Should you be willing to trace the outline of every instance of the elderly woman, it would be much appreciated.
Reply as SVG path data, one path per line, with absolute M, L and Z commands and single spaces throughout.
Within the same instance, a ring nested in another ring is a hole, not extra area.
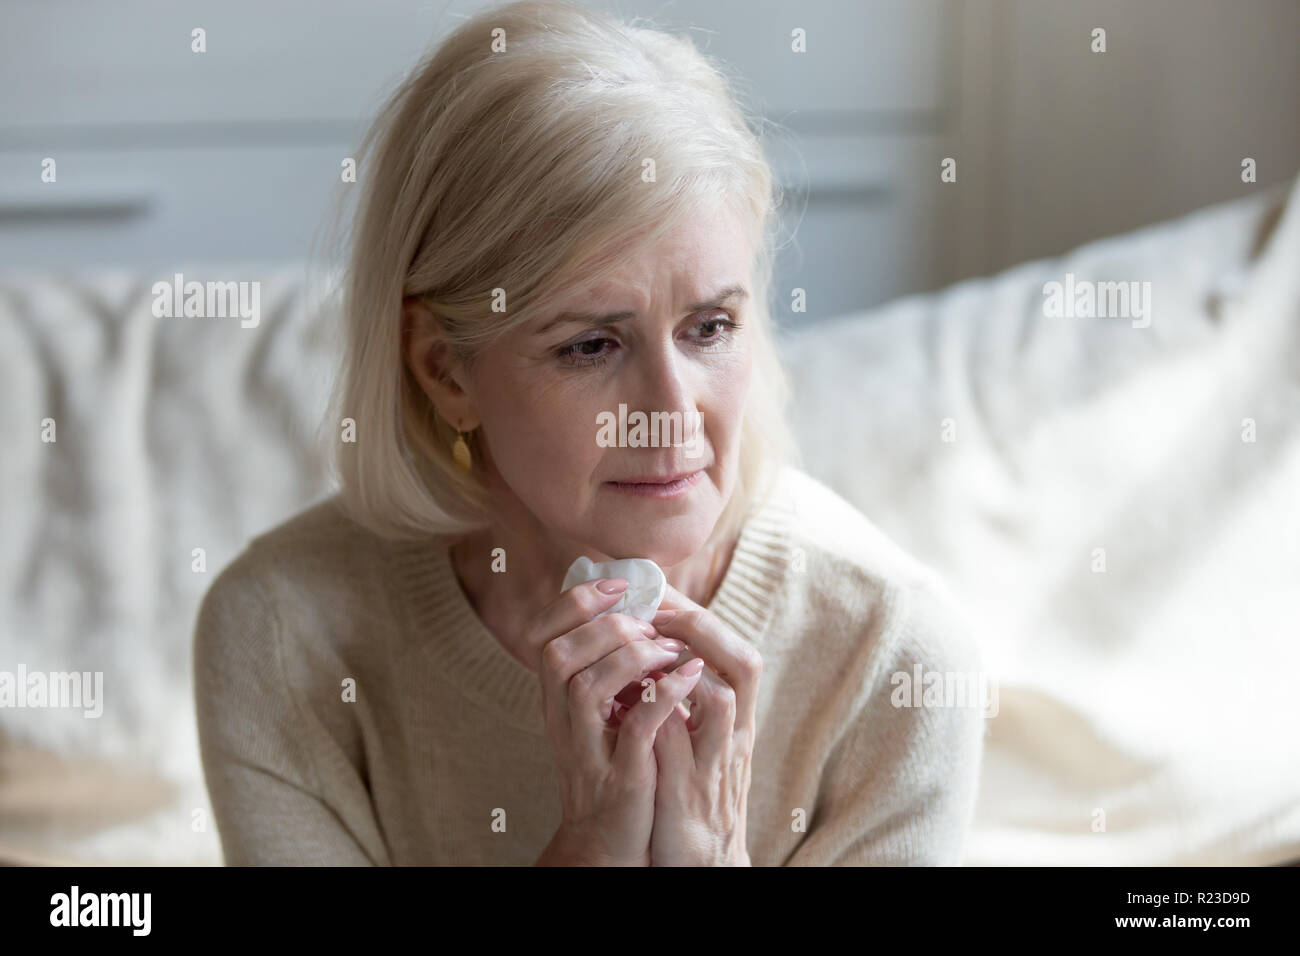
M 343 306 L 348 340 L 333 413 L 339 493 L 255 539 L 210 588 L 196 624 L 196 694 L 203 764 L 227 863 L 389 864 L 795 865 L 958 862 L 975 798 L 984 729 L 979 707 L 916 693 L 911 681 L 978 674 L 979 659 L 941 583 L 840 498 L 800 470 L 783 418 L 785 390 L 768 304 L 777 190 L 762 150 L 722 76 L 688 41 L 622 23 L 573 3 L 531 1 L 489 11 L 459 27 L 393 94 L 367 140 Z M 664 571 L 669 587 L 652 624 L 617 611 L 626 578 L 561 585 L 576 558 L 650 559 Z M 666 439 L 622 426 L 636 413 L 682 426 Z

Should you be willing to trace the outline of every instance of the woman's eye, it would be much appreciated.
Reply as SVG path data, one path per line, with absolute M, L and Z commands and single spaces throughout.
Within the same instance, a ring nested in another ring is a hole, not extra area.
M 582 340 L 557 350 L 557 355 L 564 363 L 578 366 L 602 364 L 608 359 L 608 351 L 596 348 L 604 343 L 614 341 L 606 337 Z
M 712 327 L 716 330 L 705 336 L 700 340 L 706 344 L 712 345 L 730 338 L 733 332 L 740 327 L 727 312 L 713 313 L 713 317 L 700 322 L 698 328 Z
M 576 367 L 601 365 L 608 361 L 613 349 L 604 347 L 607 342 L 617 346 L 617 341 L 608 337 L 600 337 L 580 341 L 556 350 L 557 358 L 564 364 Z M 693 339 L 696 346 L 703 350 L 713 349 L 728 341 L 740 327 L 728 311 L 719 310 L 711 312 L 693 327 L 700 334 Z

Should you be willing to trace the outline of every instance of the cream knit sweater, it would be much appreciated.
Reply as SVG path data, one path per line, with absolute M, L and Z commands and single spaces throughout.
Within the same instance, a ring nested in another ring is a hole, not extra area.
M 561 823 L 558 782 L 543 719 L 538 678 L 507 652 L 481 622 L 461 588 L 444 541 L 395 543 L 372 535 L 344 517 L 332 497 L 255 539 L 212 585 L 200 608 L 195 635 L 195 693 L 204 772 L 227 864 L 532 865 Z M 976 796 L 986 722 L 979 706 L 894 706 L 917 675 L 978 675 L 981 659 L 942 583 L 831 490 L 797 469 L 786 467 L 770 497 L 749 519 L 710 609 L 763 655 L 747 823 L 748 849 L 753 865 L 959 864 Z

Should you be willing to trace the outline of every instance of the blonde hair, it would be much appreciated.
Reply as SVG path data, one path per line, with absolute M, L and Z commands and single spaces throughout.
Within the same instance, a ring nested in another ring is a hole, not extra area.
M 720 200 L 747 222 L 756 257 L 746 330 L 755 365 L 742 425 L 736 486 L 710 541 L 729 541 L 770 486 L 781 463 L 798 460 L 784 414 L 790 387 L 775 351 L 775 330 L 768 303 L 780 187 L 724 76 L 685 38 L 638 27 L 567 0 L 527 0 L 483 12 L 456 29 L 411 72 L 383 106 L 362 145 L 357 166 L 365 190 L 353 225 L 343 295 L 345 343 L 329 421 L 336 430 L 344 417 L 355 420 L 356 442 L 334 442 L 333 462 L 344 508 L 353 519 L 386 538 L 462 533 L 488 526 L 492 503 L 474 471 L 464 475 L 451 460 L 454 426 L 442 421 L 402 358 L 402 298 L 416 295 L 431 309 L 457 357 L 469 368 L 480 350 L 505 332 L 548 312 L 546 305 L 597 282 L 629 252 L 654 241 L 694 208 Z M 492 312 L 493 289 L 508 290 L 508 312 Z M 645 159 L 653 159 L 653 183 L 642 180 Z

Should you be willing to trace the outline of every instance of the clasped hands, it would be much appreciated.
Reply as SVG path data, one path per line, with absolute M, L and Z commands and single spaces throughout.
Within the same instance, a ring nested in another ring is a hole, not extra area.
M 757 693 L 762 667 L 760 654 L 713 614 L 670 586 L 652 626 L 620 613 L 595 616 L 617 603 L 625 579 L 602 579 L 570 587 L 539 616 L 527 640 L 537 652 L 545 718 L 559 773 L 563 821 L 545 855 L 549 861 L 583 865 L 751 865 L 746 849 L 746 818 Z

